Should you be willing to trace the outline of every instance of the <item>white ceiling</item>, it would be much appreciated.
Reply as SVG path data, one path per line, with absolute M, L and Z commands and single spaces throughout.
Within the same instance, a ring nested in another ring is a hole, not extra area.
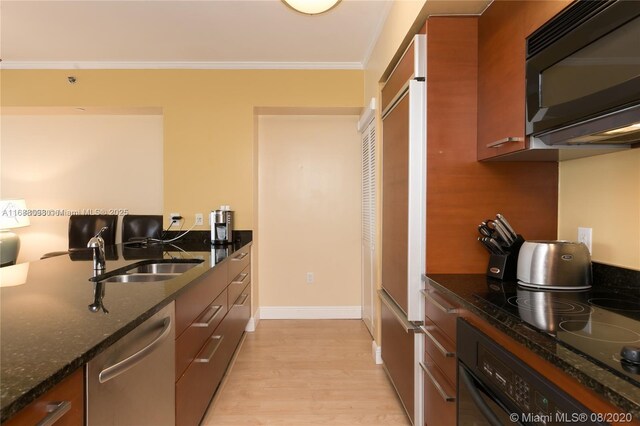
M 344 0 L 327 14 L 309 16 L 295 12 L 278 0 L 166 0 L 135 1 L 95 0 L 57 1 L 1 0 L 0 46 L 3 68 L 55 68 L 134 67 L 247 68 L 362 68 L 371 52 L 390 9 L 391 0 Z

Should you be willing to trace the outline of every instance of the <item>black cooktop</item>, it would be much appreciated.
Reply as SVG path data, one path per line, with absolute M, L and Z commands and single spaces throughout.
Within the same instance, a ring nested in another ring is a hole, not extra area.
M 615 289 L 594 287 L 589 290 L 575 291 L 553 291 L 528 288 L 511 283 L 490 280 L 486 292 L 474 294 L 478 297 L 518 317 L 534 327 L 555 337 L 560 344 L 568 348 L 586 355 L 595 361 L 614 370 L 618 374 L 640 386 L 640 364 L 635 364 L 622 359 L 620 353 L 624 346 L 640 347 L 640 297 L 637 292 Z

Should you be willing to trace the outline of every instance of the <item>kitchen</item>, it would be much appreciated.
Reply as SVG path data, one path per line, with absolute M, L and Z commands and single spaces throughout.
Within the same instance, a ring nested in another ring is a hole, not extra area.
M 304 110 L 337 108 L 340 114 L 353 115 L 372 97 L 377 97 L 378 83 L 399 49 L 414 26 L 429 14 L 444 13 L 439 7 L 464 7 L 459 4 L 411 2 L 394 2 L 377 44 L 365 70 L 73 70 L 77 82 L 72 86 L 67 79 L 69 70 L 2 70 L 2 107 L 84 106 L 130 108 L 145 106 L 162 106 L 164 150 L 162 212 L 167 223 L 170 212 L 179 211 L 188 219 L 188 227 L 195 212 L 210 210 L 212 205 L 230 204 L 236 212 L 236 229 L 254 229 L 256 245 L 260 245 L 257 208 L 259 204 L 255 127 L 256 115 L 268 115 L 279 108 L 286 113 L 293 107 Z M 637 151 L 588 158 L 560 163 L 558 238 L 575 240 L 578 226 L 594 228 L 594 260 L 638 270 L 638 238 L 628 238 L 638 234 L 638 196 L 637 186 L 638 160 Z M 531 207 L 504 205 L 502 212 L 518 230 L 526 226 Z M 466 272 L 483 273 L 487 256 L 481 247 L 468 243 L 472 251 Z M 468 240 L 472 242 L 476 223 L 497 211 L 486 211 L 469 222 Z M 357 296 L 343 301 L 335 299 L 334 305 L 348 308 L 359 303 Z M 254 309 L 261 307 L 262 285 L 257 275 L 252 281 L 261 289 L 255 296 Z M 531 190 L 530 182 L 513 180 L 516 191 L 526 192 Z M 475 6 L 478 10 L 446 10 L 450 13 L 478 13 L 484 10 L 486 3 Z M 482 166 L 477 167 L 493 167 L 510 179 L 508 166 Z M 615 224 L 608 220 L 610 212 L 616 212 Z M 521 231 L 526 238 L 535 239 L 540 237 Z M 461 272 L 457 270 L 436 270 L 431 272 Z M 293 302 L 292 307 L 312 303 Z M 352 258 L 359 270 L 358 255 Z M 286 305 L 277 301 L 271 306 Z M 537 166 L 520 165 L 520 169 Z

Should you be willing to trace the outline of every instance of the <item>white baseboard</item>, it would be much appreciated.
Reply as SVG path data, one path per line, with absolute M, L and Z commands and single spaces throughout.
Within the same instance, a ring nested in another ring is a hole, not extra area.
M 257 310 L 254 316 L 251 317 L 248 322 L 245 329 L 246 332 L 255 332 L 257 326 L 260 320 L 260 318 L 259 314 L 260 314 L 259 310 Z
M 361 310 L 363 309 L 359 306 L 264 306 L 259 308 L 259 317 L 262 319 L 350 319 L 362 319 Z
M 383 362 L 381 354 L 381 347 L 376 344 L 375 340 L 373 341 L 372 342 L 372 353 L 375 363 L 379 365 L 384 363 Z

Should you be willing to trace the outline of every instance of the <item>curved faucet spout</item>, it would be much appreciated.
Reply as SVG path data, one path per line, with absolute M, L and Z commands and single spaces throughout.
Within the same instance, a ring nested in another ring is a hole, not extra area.
M 87 244 L 87 247 L 92 249 L 93 255 L 93 267 L 94 271 L 104 271 L 106 264 L 105 251 L 104 247 L 105 245 L 104 240 L 101 236 L 104 231 L 108 229 L 108 227 L 103 227 L 95 236 L 91 238 Z

